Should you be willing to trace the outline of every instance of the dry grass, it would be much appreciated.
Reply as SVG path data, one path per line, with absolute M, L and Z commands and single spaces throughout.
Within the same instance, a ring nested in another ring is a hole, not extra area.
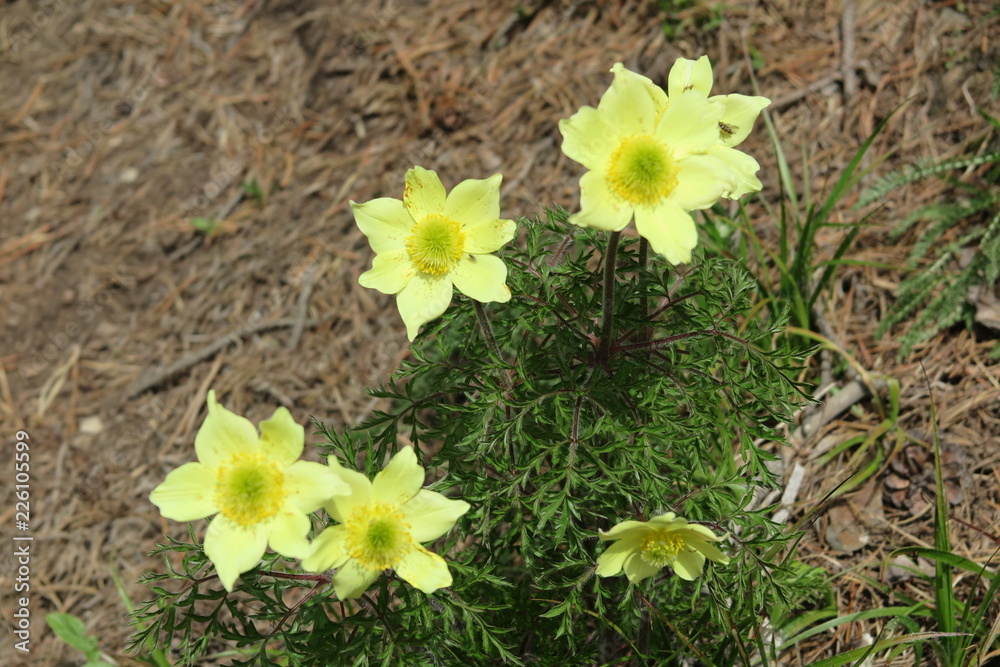
M 678 37 L 667 42 L 655 4 L 645 2 L 381 2 L 367 7 L 317 0 L 41 3 L 17 0 L 0 12 L 0 321 L 0 415 L 5 443 L 22 427 L 32 442 L 32 664 L 71 664 L 79 656 L 53 639 L 41 619 L 46 611 L 74 612 L 115 656 L 129 635 L 111 576 L 116 569 L 136 599 L 147 595 L 135 583 L 161 533 L 181 534 L 184 527 L 163 521 L 146 497 L 170 469 L 189 459 L 207 388 L 215 388 L 229 408 L 257 422 L 281 403 L 335 425 L 357 422 L 374 407 L 362 389 L 383 379 L 408 353 L 402 325 L 389 298 L 358 288 L 357 279 L 371 256 L 351 217 L 347 201 L 401 195 L 403 170 L 415 163 L 439 171 L 446 185 L 503 171 L 505 214 L 534 215 L 546 203 L 576 206 L 578 168 L 560 154 L 557 121 L 600 97 L 616 59 L 662 82 L 675 57 L 708 53 L 716 64 L 717 90 L 751 92 L 743 52 L 747 42 L 765 65 L 757 74 L 797 174 L 806 160 L 814 192 L 827 189 L 874 126 L 905 99 L 871 155 L 891 155 L 882 171 L 917 159 L 957 156 L 982 143 L 987 131 L 976 110 L 1000 114 L 993 87 L 1000 34 L 988 0 L 965 2 L 963 16 L 944 3 L 857 1 L 854 28 L 843 30 L 840 2 L 730 2 L 721 29 L 702 33 L 691 24 L 709 17 L 704 7 L 684 10 Z M 957 553 L 983 562 L 993 553 L 999 518 L 1000 366 L 985 357 L 996 331 L 952 331 L 925 344 L 900 363 L 891 338 L 876 342 L 871 333 L 904 274 L 897 270 L 856 267 L 843 270 L 824 307 L 833 332 L 864 368 L 898 378 L 903 385 L 902 426 L 927 431 L 930 388 L 950 443 L 964 450 L 968 478 L 952 535 Z M 930 518 L 882 507 L 878 485 L 856 516 L 869 544 L 856 552 L 838 552 L 826 538 L 829 515 L 801 546 L 806 559 L 837 571 L 878 566 L 890 548 L 930 541 Z M 880 419 L 865 401 L 786 454 L 806 468 L 799 501 L 809 505 L 826 489 L 831 470 L 815 471 L 816 448 L 873 427 Z M 900 267 L 909 247 L 887 245 L 885 230 L 909 210 L 944 194 L 937 182 L 895 193 L 850 256 Z M 848 573 L 837 586 L 844 613 L 884 602 Z M 761 161 L 766 198 L 777 200 L 777 171 L 763 131 L 745 145 Z M 848 647 L 875 623 L 829 635 L 810 649 L 816 656 Z M 13 562 L 8 548 L 0 560 L 4 623 L 10 623 Z M 218 232 L 208 239 L 189 225 L 191 217 L 218 217 Z M 775 240 L 775 226 L 757 203 L 750 207 L 763 237 Z M 261 204 L 242 196 L 240 182 L 255 180 L 267 195 Z M 6 540 L 13 524 L 13 503 L 7 493 L 1 523 Z M 820 258 L 836 247 L 837 236 L 820 237 Z M 6 639 L 0 663 L 18 664 Z M 840 221 L 854 220 L 849 199 L 837 214 Z

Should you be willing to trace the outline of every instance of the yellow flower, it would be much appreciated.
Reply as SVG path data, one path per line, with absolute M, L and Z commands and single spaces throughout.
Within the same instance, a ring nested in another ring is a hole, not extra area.
M 711 102 L 717 101 L 723 105 L 723 112 L 719 120 L 719 136 L 717 141 L 706 153 L 722 161 L 737 177 L 735 189 L 723 196 L 735 199 L 750 192 L 760 191 L 762 185 L 756 175 L 759 165 L 754 158 L 734 148 L 746 139 L 761 111 L 771 103 L 766 97 L 733 94 L 708 97 L 713 85 L 712 67 L 707 56 L 702 56 L 696 61 L 678 57 L 668 76 L 668 95 L 671 100 L 687 91 L 694 91 Z M 656 92 L 650 91 L 652 97 Z
M 617 575 L 624 569 L 629 581 L 634 583 L 653 575 L 665 566 L 670 566 L 682 579 L 693 580 L 702 573 L 706 558 L 725 565 L 730 559 L 710 543 L 721 539 L 704 526 L 693 524 L 669 512 L 644 522 L 630 520 L 619 523 L 607 532 L 599 531 L 599 539 L 604 540 L 618 540 L 598 557 L 597 574 L 605 577 Z
M 287 558 L 304 558 L 311 550 L 306 536 L 312 526 L 307 513 L 317 510 L 333 496 L 350 493 L 350 487 L 333 471 L 323 464 L 298 460 L 304 448 L 304 431 L 284 407 L 277 409 L 271 419 L 260 422 L 260 435 L 250 421 L 227 410 L 216 401 L 214 390 L 208 393 L 208 415 L 196 436 L 195 445 L 198 461 L 185 464 L 169 473 L 164 481 L 151 492 L 150 499 L 167 519 L 190 521 L 218 514 L 209 525 L 204 544 L 205 553 L 215 566 L 226 590 L 231 591 L 238 576 L 256 566 L 268 546 Z
M 516 228 L 514 221 L 500 219 L 499 189 L 502 176 L 498 174 L 484 180 L 471 179 L 462 182 L 447 195 L 437 173 L 415 166 L 406 173 L 403 200 L 380 198 L 361 204 L 351 203 L 356 222 L 376 254 L 371 269 L 360 276 L 360 284 L 387 294 L 397 294 L 397 306 L 407 329 L 408 338 L 412 341 L 423 324 L 441 315 L 451 302 L 454 287 L 471 298 L 481 302 L 507 302 L 511 295 L 505 283 L 507 270 L 502 260 L 490 254 L 512 239 Z
M 697 230 L 689 211 L 707 208 L 736 189 L 736 176 L 724 162 L 707 153 L 718 140 L 724 105 L 693 90 L 681 93 L 668 101 L 666 93 L 647 78 L 626 69 L 620 62 L 612 68 L 615 78 L 596 108 L 584 107 L 571 117 L 560 121 L 564 153 L 588 169 L 580 181 L 581 211 L 571 216 L 570 221 L 578 225 L 611 231 L 623 230 L 634 216 L 638 233 L 647 239 L 653 249 L 675 264 L 690 261 L 691 253 L 697 242 Z
M 390 568 L 411 585 L 426 593 L 451 585 L 452 577 L 443 558 L 420 545 L 444 535 L 470 507 L 466 502 L 447 498 L 439 493 L 423 489 L 424 473 L 411 446 L 395 454 L 385 468 L 370 482 L 363 474 L 343 468 L 331 459 L 331 467 L 353 489 L 350 496 L 332 498 L 326 506 L 327 511 L 338 524 L 324 530 L 313 542 L 313 551 L 303 562 L 303 569 L 314 573 L 337 567 L 333 582 L 338 599 L 358 598 L 377 578 L 382 571 Z

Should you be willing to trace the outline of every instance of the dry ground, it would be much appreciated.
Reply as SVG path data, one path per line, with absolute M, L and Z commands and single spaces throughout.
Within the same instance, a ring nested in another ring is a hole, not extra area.
M 0 7 L 0 432 L 7 448 L 20 428 L 31 433 L 33 648 L 28 665 L 79 664 L 79 654 L 54 641 L 41 618 L 46 611 L 75 612 L 118 660 L 128 633 L 111 575 L 118 572 L 134 599 L 147 595 L 134 581 L 154 563 L 146 555 L 164 533 L 179 534 L 184 528 L 163 521 L 146 497 L 167 471 L 190 459 L 207 388 L 215 388 L 228 407 L 257 421 L 281 404 L 337 426 L 360 420 L 374 407 L 362 389 L 382 380 L 407 354 L 406 336 L 391 299 L 356 286 L 371 256 L 346 203 L 401 194 L 403 171 L 414 163 L 438 170 L 446 184 L 504 172 L 503 208 L 508 217 L 536 214 L 544 204 L 576 205 L 578 167 L 560 155 L 557 121 L 598 100 L 618 59 L 662 83 L 675 57 L 712 56 L 718 91 L 751 93 L 745 49 L 761 62 L 757 75 L 796 173 L 807 163 L 814 191 L 826 190 L 873 127 L 905 99 L 871 154 L 892 154 L 879 173 L 921 159 L 960 156 L 992 138 L 976 109 L 1000 116 L 996 87 L 1000 23 L 990 2 L 745 0 L 726 3 L 720 28 L 704 32 L 712 1 L 664 16 L 655 3 L 631 1 L 349 3 L 325 0 L 6 1 Z M 867 369 L 898 378 L 903 385 L 901 425 L 916 432 L 928 427 L 928 379 L 956 461 L 955 551 L 984 563 L 996 546 L 1000 476 L 1000 366 L 986 357 L 997 331 L 951 329 L 899 362 L 892 338 L 874 341 L 873 330 L 904 273 L 860 266 L 844 269 L 824 306 L 832 333 Z M 826 515 L 801 546 L 807 560 L 839 572 L 877 567 L 889 549 L 930 541 L 930 514 L 895 509 L 883 484 L 889 469 L 847 506 L 859 516 Z M 784 453 L 806 473 L 797 499 L 808 507 L 843 469 L 816 470 L 816 452 L 874 427 L 881 418 L 864 402 Z M 900 267 L 914 238 L 890 246 L 885 231 L 914 207 L 952 193 L 931 181 L 893 194 L 849 255 Z M 17 664 L 10 635 L 14 562 L 6 545 L 0 558 L 3 626 L 0 664 Z M 745 147 L 761 161 L 766 199 L 778 200 L 776 161 L 760 125 Z M 848 572 L 837 583 L 844 613 L 886 602 Z M 880 627 L 874 623 L 829 634 L 809 649 L 814 657 L 843 649 Z M 9 546 L 15 516 L 6 467 L 0 532 Z M 776 244 L 776 227 L 759 203 L 749 205 L 761 235 Z M 210 240 L 190 226 L 192 217 L 220 219 Z M 264 191 L 262 203 L 241 196 L 241 182 L 255 180 Z M 839 221 L 854 221 L 853 194 L 836 213 Z M 830 254 L 839 236 L 821 235 L 819 255 Z M 911 580 L 898 585 L 923 595 Z M 663 22 L 676 27 L 668 41 Z

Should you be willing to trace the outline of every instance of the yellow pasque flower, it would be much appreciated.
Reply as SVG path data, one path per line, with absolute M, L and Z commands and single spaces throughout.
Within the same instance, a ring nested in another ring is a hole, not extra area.
M 326 506 L 327 511 L 338 524 L 324 530 L 313 542 L 313 552 L 301 563 L 306 571 L 317 572 L 337 567 L 333 582 L 338 599 L 358 598 L 377 578 L 382 571 L 391 568 L 404 580 L 427 594 L 453 583 L 448 566 L 442 557 L 420 546 L 445 534 L 470 507 L 466 502 L 447 498 L 439 493 L 423 489 L 424 470 L 419 464 L 412 446 L 398 451 L 372 482 L 361 473 L 345 469 L 331 459 L 331 467 L 352 489 L 351 496 L 333 497 Z
M 718 141 L 723 105 L 694 91 L 685 92 L 668 101 L 666 93 L 648 79 L 616 63 L 612 69 L 615 77 L 596 109 L 585 106 L 570 118 L 561 120 L 559 126 L 563 137 L 562 152 L 589 170 L 580 180 L 581 210 L 568 219 L 577 225 L 610 231 L 621 231 L 634 217 L 638 233 L 649 241 L 651 248 L 675 264 L 690 261 L 691 253 L 697 242 L 697 230 L 689 211 L 707 208 L 736 188 L 735 177 L 723 162 L 706 154 L 708 149 Z
M 697 243 L 697 230 L 690 211 L 709 208 L 722 197 L 735 198 L 761 185 L 754 175 L 759 165 L 750 157 L 732 148 L 746 137 L 761 106 L 756 98 L 741 96 L 706 96 L 711 87 L 711 69 L 707 59 L 697 60 L 698 68 L 675 64 L 669 79 L 670 96 L 652 81 L 616 63 L 612 69 L 615 77 L 596 109 L 585 106 L 570 118 L 559 121 L 564 153 L 590 170 L 580 179 L 581 211 L 569 217 L 577 225 L 610 231 L 622 231 L 634 217 L 638 233 L 649 241 L 651 247 L 674 264 L 688 262 Z M 704 67 L 708 65 L 708 85 L 705 89 Z
M 724 196 L 735 199 L 750 192 L 760 191 L 762 185 L 756 175 L 759 165 L 754 158 L 734 148 L 746 139 L 761 111 L 771 103 L 766 97 L 733 94 L 708 97 L 713 85 L 712 66 L 707 56 L 702 56 L 697 61 L 681 58 L 677 59 L 668 76 L 668 95 L 671 100 L 687 91 L 694 91 L 711 101 L 719 101 L 723 106 L 723 112 L 719 120 L 719 140 L 708 150 L 708 154 L 723 161 L 737 177 L 736 189 Z M 649 91 L 654 98 L 655 92 Z
M 634 583 L 653 575 L 665 566 L 670 566 L 682 579 L 693 580 L 702 573 L 706 558 L 725 565 L 730 559 L 710 543 L 721 539 L 704 526 L 693 524 L 668 512 L 644 522 L 630 520 L 619 523 L 607 532 L 599 531 L 599 538 L 604 541 L 617 540 L 598 557 L 597 574 L 605 577 L 617 575 L 624 569 L 629 581 Z
M 380 198 L 361 204 L 351 203 L 356 222 L 376 254 L 371 269 L 360 276 L 359 284 L 389 294 L 397 294 L 397 306 L 407 329 L 407 336 L 412 341 L 423 324 L 441 315 L 451 302 L 454 288 L 480 302 L 507 302 L 511 295 L 505 283 L 507 270 L 503 261 L 491 254 L 513 238 L 517 226 L 513 221 L 500 219 L 499 190 L 502 176 L 498 174 L 484 180 L 469 179 L 459 184 L 447 195 L 437 173 L 415 166 L 406 173 L 403 200 Z
M 238 576 L 256 566 L 268 546 L 287 558 L 304 558 L 311 548 L 306 536 L 312 526 L 307 513 L 317 510 L 333 496 L 350 493 L 350 487 L 329 467 L 319 463 L 299 460 L 304 447 L 304 427 L 295 423 L 286 407 L 277 408 L 271 419 L 260 422 L 260 435 L 250 421 L 227 410 L 217 402 L 214 391 L 210 391 L 207 398 L 208 414 L 194 441 L 198 462 L 187 463 L 169 473 L 164 481 L 151 492 L 150 499 L 166 518 L 178 521 L 190 521 L 218 514 L 209 524 L 204 543 L 205 553 L 215 566 L 223 586 L 230 592 Z

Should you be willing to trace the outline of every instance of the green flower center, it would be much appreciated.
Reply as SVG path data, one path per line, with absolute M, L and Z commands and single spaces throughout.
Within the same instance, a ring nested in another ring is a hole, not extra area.
M 389 569 L 396 563 L 412 548 L 413 540 L 410 534 L 410 527 L 399 510 L 385 503 L 375 502 L 363 507 L 355 509 L 346 521 L 347 532 L 346 547 L 349 555 L 362 567 L 369 570 L 382 570 Z
M 640 547 L 640 556 L 644 562 L 655 567 L 663 567 L 673 562 L 685 547 L 685 543 L 682 537 L 675 532 L 663 531 L 652 531 L 641 540 Z
M 625 138 L 611 156 L 607 179 L 608 188 L 619 198 L 633 205 L 655 205 L 670 195 L 677 186 L 677 169 L 672 150 L 650 135 L 639 135 Z
M 453 220 L 437 215 L 431 215 L 424 218 L 415 225 L 405 243 L 411 259 L 415 266 L 423 273 L 437 276 L 442 275 L 453 269 L 465 250 L 465 235 L 460 224 Z
M 225 463 L 217 467 L 214 500 L 223 516 L 241 526 L 246 527 L 261 523 L 275 515 L 284 503 L 286 495 L 283 470 L 274 462 L 257 453 L 241 453 L 233 454 Z

